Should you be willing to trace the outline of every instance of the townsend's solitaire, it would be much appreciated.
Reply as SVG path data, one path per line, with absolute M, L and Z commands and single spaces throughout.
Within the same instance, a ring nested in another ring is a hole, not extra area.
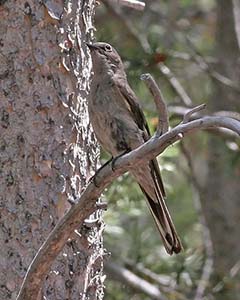
M 114 157 L 116 157 L 124 153 L 132 150 L 140 146 L 150 138 L 150 132 L 138 100 L 135 94 L 129 86 L 122 61 L 118 53 L 111 45 L 101 42 L 97 42 L 88 46 L 91 52 L 94 76 L 91 85 L 91 90 L 88 105 L 90 120 L 97 138 L 102 147 Z M 169 254 L 181 252 L 182 247 L 166 205 L 164 200 L 165 192 L 156 158 L 148 162 L 137 166 L 131 173 L 136 179 L 141 189 L 146 197 L 147 203 L 162 238 L 166 250 Z

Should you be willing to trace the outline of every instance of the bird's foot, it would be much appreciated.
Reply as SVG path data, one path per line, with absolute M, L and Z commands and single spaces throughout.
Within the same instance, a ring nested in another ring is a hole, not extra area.
M 119 155 L 115 157 L 112 157 L 111 162 L 112 171 L 115 172 L 116 168 L 115 169 L 115 164 L 118 158 L 122 157 L 123 156 L 129 152 L 132 151 L 128 149 L 128 150 L 125 151 Z
M 97 188 L 101 187 L 97 184 L 96 179 L 98 175 L 99 172 L 107 165 L 111 163 L 111 167 L 113 172 L 115 172 L 115 164 L 118 158 L 119 158 L 129 152 L 131 150 L 127 150 L 125 151 L 119 155 L 115 157 L 112 157 L 107 161 L 98 169 L 97 169 L 95 173 L 91 178 L 90 176 L 89 182 L 92 181 Z
M 96 170 L 95 174 L 91 177 L 90 176 L 89 183 L 91 180 L 98 189 L 100 187 L 97 183 L 96 179 L 99 173 L 104 167 L 112 162 L 113 158 L 112 156 L 111 158 L 102 165 L 101 166 L 101 167 Z

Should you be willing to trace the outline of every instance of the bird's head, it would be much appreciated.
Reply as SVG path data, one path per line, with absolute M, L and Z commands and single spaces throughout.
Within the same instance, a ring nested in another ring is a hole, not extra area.
M 124 72 L 124 67 L 121 59 L 118 53 L 117 52 L 110 44 L 102 42 L 98 42 L 91 44 L 87 44 L 91 52 L 91 54 L 93 62 L 93 67 L 96 72 L 97 67 L 98 68 L 106 68 L 106 71 L 114 72 L 112 73 L 115 74 L 119 72 Z

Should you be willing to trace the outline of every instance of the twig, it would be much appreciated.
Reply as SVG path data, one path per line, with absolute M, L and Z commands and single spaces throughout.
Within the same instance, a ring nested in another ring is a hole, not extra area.
M 193 163 L 192 158 L 190 153 L 185 145 L 184 141 L 181 141 L 180 146 L 181 151 L 185 158 L 187 162 L 187 164 L 191 174 L 191 177 L 188 172 L 185 172 L 185 174 L 190 182 L 191 182 L 193 186 L 196 190 L 199 195 L 201 192 L 201 187 L 199 181 L 198 183 L 198 178 L 196 173 L 195 170 Z M 199 210 L 199 206 L 196 207 L 197 213 L 201 214 L 201 210 Z
M 141 292 L 147 295 L 152 299 L 161 300 L 167 300 L 167 299 L 162 293 L 158 287 L 152 284 L 136 275 L 132 272 L 125 268 L 114 263 L 110 263 L 108 261 L 105 265 L 106 270 L 111 277 L 115 277 L 118 280 L 140 292 Z
M 120 5 L 128 7 L 133 8 L 140 11 L 144 10 L 145 6 L 145 3 L 141 1 L 133 0 L 114 0 L 117 1 Z
M 233 0 L 233 8 L 234 20 L 234 24 L 235 28 L 236 36 L 238 42 L 238 46 L 240 50 L 240 2 L 237 0 Z
M 229 279 L 233 279 L 239 274 L 240 268 L 240 260 L 238 260 L 233 266 L 230 270 L 228 274 L 226 274 L 212 289 L 213 294 L 218 293 L 224 288 L 225 285 L 229 284 Z
M 234 263 L 234 265 L 230 270 L 230 277 L 233 278 L 238 274 L 239 274 L 240 270 L 240 261 L 239 259 L 235 265 Z
M 126 17 L 111 4 L 109 0 L 102 0 L 107 8 L 116 19 L 118 19 L 130 35 L 133 40 L 137 43 L 141 50 L 144 54 L 148 55 L 152 54 L 152 50 L 150 45 L 145 35 L 141 34 L 138 33 L 138 32 L 131 23 L 131 21 Z M 171 68 L 167 67 L 164 63 L 160 63 L 159 62 L 158 67 L 160 71 L 166 78 L 172 87 L 180 98 L 184 105 L 188 106 L 192 106 L 192 101 L 176 77 L 170 69 Z
M 122 14 L 120 10 L 115 7 L 111 2 L 110 0 L 102 0 L 105 6 L 113 16 L 116 19 L 121 23 L 124 28 L 128 33 L 128 34 L 139 46 L 143 51 L 145 53 L 151 53 L 151 48 L 146 37 L 147 36 L 141 35 L 139 36 L 138 32 L 135 28 L 131 23 L 129 18 Z
M 154 282 L 159 285 L 160 285 L 162 290 L 165 292 L 169 292 L 171 286 L 176 284 L 175 280 L 170 276 L 165 275 L 161 275 L 157 274 L 146 268 L 141 264 L 139 263 L 136 264 L 128 260 L 125 263 L 126 267 L 130 269 L 129 270 L 134 272 L 136 274 L 148 279 L 149 281 Z
M 182 123 L 186 123 L 189 122 L 190 119 L 193 114 L 202 110 L 205 109 L 206 105 L 207 104 L 202 104 L 200 105 L 195 107 L 191 109 L 187 112 L 184 114 Z
M 221 83 L 235 90 L 236 91 L 240 92 L 240 89 L 238 84 L 229 78 L 212 69 L 211 67 L 206 60 L 199 52 L 195 47 L 193 43 L 189 37 L 186 37 L 186 40 L 188 45 L 192 52 L 192 58 L 198 65 L 203 71 L 207 72 L 209 76 Z
M 173 105 L 169 105 L 168 108 L 169 112 L 176 115 L 182 118 L 189 110 L 189 108 L 182 106 Z M 240 121 L 240 113 L 239 113 L 235 111 L 228 111 L 223 110 L 215 112 L 211 115 L 215 116 L 219 116 L 232 118 L 237 120 Z M 195 116 L 190 116 L 190 120 L 192 120 L 200 117 L 201 116 L 197 113 L 196 112 Z
M 220 135 L 222 137 L 226 139 L 232 139 L 234 140 L 239 137 L 238 136 L 236 133 L 236 132 L 229 130 L 225 128 L 210 128 L 212 129 L 207 129 L 207 131 L 216 135 Z M 186 113 L 188 112 L 188 107 L 178 106 L 173 105 L 175 106 L 168 106 L 168 111 L 172 114 L 171 117 L 172 118 L 177 118 L 175 117 L 183 118 Z M 236 112 L 228 111 L 221 111 L 213 113 L 213 116 L 221 116 L 233 118 L 240 121 L 240 114 Z M 202 116 L 198 113 L 195 113 L 195 115 L 190 117 L 190 120 L 194 120 L 197 119 Z
M 162 292 L 163 292 L 167 295 L 172 295 L 169 297 L 173 297 L 175 299 L 183 300 L 187 300 L 182 291 L 179 291 L 179 287 L 176 282 L 177 281 L 170 276 L 169 276 L 161 274 L 161 275 L 157 274 L 146 268 L 141 264 L 135 264 L 127 260 L 126 265 L 128 269 L 129 267 L 129 270 L 134 272 L 134 274 L 135 274 L 148 280 L 148 281 L 156 283 L 160 287 Z
M 179 96 L 183 103 L 184 104 L 187 106 L 191 106 L 192 105 L 192 101 L 191 99 L 186 92 L 183 87 L 170 69 L 170 68 L 165 65 L 165 64 L 161 62 L 158 65 L 161 72 L 169 81 L 171 85 L 175 91 Z
M 237 120 L 240 121 L 240 113 L 233 111 L 224 111 L 220 110 L 222 111 L 218 111 L 212 114 L 215 116 L 229 117 Z
M 196 191 L 194 200 L 196 210 L 198 214 L 200 223 L 202 224 L 203 243 L 205 247 L 206 256 L 207 256 L 202 269 L 202 274 L 200 279 L 198 283 L 195 295 L 194 300 L 202 300 L 205 291 L 209 282 L 211 275 L 213 271 L 213 247 L 209 229 L 208 229 L 207 225 L 202 209 L 201 202 L 199 198 L 201 194 L 202 190 L 198 180 L 192 160 L 191 156 L 188 150 L 182 141 L 180 145 L 182 152 L 187 160 L 188 166 L 191 172 L 191 176 L 187 176 L 192 183 L 193 187 Z
M 142 74 L 140 78 L 145 81 L 145 83 L 149 89 L 149 90 L 153 96 L 158 113 L 159 118 L 158 123 L 156 135 L 159 136 L 168 131 L 169 125 L 168 114 L 167 107 L 160 89 L 159 88 L 151 74 Z
M 170 49 L 171 50 L 168 50 L 166 54 L 170 57 L 180 59 L 186 61 L 191 61 L 193 60 L 192 55 L 186 52 L 181 52 Z M 215 64 L 219 61 L 217 59 L 211 56 L 205 56 L 204 58 L 207 63 L 210 64 Z
M 76 228 L 82 225 L 85 219 L 96 210 L 96 199 L 100 196 L 104 189 L 118 177 L 127 171 L 135 168 L 138 164 L 149 161 L 164 151 L 170 145 L 180 139 L 183 134 L 191 133 L 196 130 L 219 127 L 224 127 L 236 131 L 240 136 L 240 122 L 234 119 L 223 117 L 206 117 L 183 124 L 180 124 L 157 139 L 155 136 L 150 139 L 140 147 L 120 157 L 115 161 L 114 172 L 110 164 L 107 165 L 98 172 L 96 177 L 97 181 L 97 186 L 91 181 L 87 186 L 77 203 L 71 207 L 69 211 L 65 215 L 57 224 L 37 253 L 30 266 L 27 272 L 18 296 L 16 300 L 36 300 L 41 292 L 42 283 L 46 275 L 49 271 L 54 260 L 60 252 Z
M 197 197 L 197 199 L 195 199 L 195 205 L 198 206 L 198 209 L 200 212 L 199 216 L 202 227 L 203 242 L 205 247 L 206 257 L 202 270 L 202 274 L 200 279 L 198 283 L 195 295 L 194 300 L 202 300 L 205 292 L 210 280 L 210 278 L 213 272 L 213 246 L 211 238 L 209 229 L 207 226 L 205 218 L 202 211 L 201 203 L 199 199 L 199 195 L 200 194 L 196 193 Z

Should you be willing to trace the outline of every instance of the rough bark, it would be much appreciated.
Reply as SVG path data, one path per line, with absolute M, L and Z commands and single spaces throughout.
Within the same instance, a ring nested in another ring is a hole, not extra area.
M 225 142 L 220 137 L 210 137 L 208 145 L 208 171 L 205 183 L 204 193 L 201 198 L 204 212 L 210 231 L 213 244 L 214 256 L 214 264 L 217 281 L 222 281 L 224 277 L 231 284 L 223 284 L 223 291 L 216 295 L 216 299 L 240 299 L 240 294 L 239 277 L 231 278 L 230 269 L 239 261 L 240 255 L 240 248 L 239 244 L 240 228 L 239 224 L 240 216 L 240 186 L 239 182 L 240 174 L 240 167 L 239 154 L 227 148 Z M 226 1 L 222 0 L 217 2 L 216 56 L 219 62 L 217 71 L 231 78 L 235 83 L 239 85 L 240 74 L 239 51 L 234 24 L 233 9 L 231 1 Z M 214 94 L 211 100 L 211 106 L 213 111 L 225 109 L 239 112 L 240 108 L 239 93 L 223 85 L 216 81 L 214 83 Z
M 94 12 L 94 1 L 23 1 L 0 1 L 0 77 L 1 81 L 0 96 L 0 166 L 1 174 L 0 197 L 0 299 L 15 299 L 27 269 L 37 251 L 57 222 L 70 207 L 68 200 L 76 201 L 96 165 L 99 151 L 88 120 L 86 96 L 89 91 L 91 68 L 91 59 L 84 42 L 91 39 L 93 35 L 92 19 Z M 77 229 L 81 232 L 81 246 L 77 234 L 68 243 L 53 265 L 52 270 L 48 275 L 42 292 L 47 299 L 84 299 L 83 295 L 92 299 L 102 299 L 102 285 L 101 278 L 102 266 L 101 257 L 96 261 L 96 253 L 102 252 L 102 240 L 98 230 L 102 228 L 101 220 L 97 227 Z

